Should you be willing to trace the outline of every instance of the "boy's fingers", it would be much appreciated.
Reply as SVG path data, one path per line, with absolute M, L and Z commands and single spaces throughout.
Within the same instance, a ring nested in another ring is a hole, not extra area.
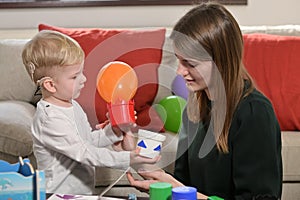
M 128 135 L 128 136 L 135 137 L 131 130 L 130 129 L 124 133 Z
M 104 123 L 98 124 L 96 125 L 96 129 L 103 129 L 108 123 L 109 125 L 109 121 L 107 120 L 103 122 Z
M 156 161 L 156 162 L 160 161 L 162 156 L 160 155 L 159 155 L 155 157 Z
M 140 153 L 141 149 L 142 148 L 138 147 L 135 149 L 135 153 L 138 154 Z
M 141 157 L 141 161 L 142 163 L 153 164 L 157 163 L 159 159 L 159 157 L 151 158 Z
M 110 119 L 109 113 L 107 111 L 106 115 L 107 119 Z

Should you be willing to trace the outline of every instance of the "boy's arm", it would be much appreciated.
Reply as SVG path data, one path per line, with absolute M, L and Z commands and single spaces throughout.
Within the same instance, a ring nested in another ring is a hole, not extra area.
M 41 143 L 47 148 L 65 155 L 72 159 L 85 164 L 95 166 L 101 166 L 112 167 L 122 169 L 128 169 L 130 162 L 130 152 L 126 151 L 118 152 L 112 151 L 106 148 L 100 148 L 96 147 L 92 144 L 86 140 L 88 138 L 82 138 L 77 132 L 76 128 L 73 123 L 72 123 L 63 116 L 56 113 L 53 115 L 49 116 L 45 119 L 37 122 L 38 125 L 34 127 L 34 132 L 40 134 L 34 134 L 37 140 Z
M 118 136 L 114 133 L 110 124 L 108 124 L 104 126 L 106 127 L 101 128 L 97 130 L 92 131 L 90 136 L 92 137 L 90 141 L 91 141 L 94 146 L 99 147 L 105 147 L 109 145 L 111 145 L 117 142 L 119 142 L 123 140 L 123 136 L 122 134 Z
M 137 138 L 135 137 L 131 131 L 127 131 L 129 132 L 123 133 L 123 140 L 119 142 L 115 143 L 114 142 L 113 148 L 114 150 L 119 151 L 131 151 L 135 149 L 136 149 Z

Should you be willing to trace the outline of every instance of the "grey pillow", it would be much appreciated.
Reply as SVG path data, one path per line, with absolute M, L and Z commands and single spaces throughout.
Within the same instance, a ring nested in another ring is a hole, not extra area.
M 31 154 L 33 150 L 32 147 L 33 143 L 31 133 L 31 125 L 33 116 L 35 112 L 35 107 L 29 103 L 18 101 L 0 101 L 0 152 L 4 152 L 13 156 L 27 156 Z
M 17 100 L 29 102 L 32 101 L 33 95 L 36 89 L 35 84 L 31 80 L 22 62 L 22 58 L 21 56 L 22 50 L 25 44 L 29 40 L 23 39 L 8 39 L 4 40 L 0 40 L 0 69 L 1 73 L 0 86 L 1 84 L 0 91 L 0 100 Z

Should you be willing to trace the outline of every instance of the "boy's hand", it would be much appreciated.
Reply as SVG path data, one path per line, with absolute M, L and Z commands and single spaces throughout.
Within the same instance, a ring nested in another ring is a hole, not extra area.
M 132 168 L 136 168 L 136 169 L 145 164 L 154 164 L 158 162 L 160 160 L 161 156 L 162 155 L 159 155 L 153 158 L 149 158 L 142 156 L 138 153 L 140 153 L 140 147 L 137 147 L 136 149 L 130 152 L 130 165 Z
M 120 137 L 123 133 L 125 136 L 125 133 L 133 134 L 131 132 L 132 128 L 136 127 L 138 125 L 135 123 L 129 123 L 127 124 L 117 124 L 116 126 L 112 126 L 112 129 L 117 136 Z M 106 115 L 108 119 L 107 121 L 110 122 L 110 117 L 108 113 Z M 135 120 L 136 118 L 137 120 L 136 111 L 134 111 L 135 116 Z
M 130 128 L 131 128 L 128 124 L 128 126 L 120 128 L 121 127 L 112 127 L 113 132 L 119 137 L 123 135 L 123 140 L 114 144 L 113 145 L 113 149 L 117 151 L 130 151 L 134 150 L 136 146 L 136 142 L 137 142 L 135 137 L 131 131 Z M 100 124 L 98 124 L 96 125 L 96 129 L 102 129 L 111 122 L 108 120 L 107 120 Z M 136 126 L 136 124 L 135 124 L 131 126 Z M 127 132 L 124 132 L 125 131 Z
M 123 140 L 114 144 L 113 147 L 114 150 L 119 151 L 131 151 L 135 149 L 136 147 L 136 138 L 131 131 L 130 131 L 123 133 Z
M 109 124 L 109 120 L 104 121 L 103 123 L 99 124 L 98 124 L 94 127 L 99 130 L 99 129 L 103 129 L 105 126 Z

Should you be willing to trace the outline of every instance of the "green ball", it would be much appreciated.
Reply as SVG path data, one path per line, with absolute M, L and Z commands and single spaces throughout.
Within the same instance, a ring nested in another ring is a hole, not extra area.
M 160 103 L 155 106 L 155 109 L 164 123 L 164 126 L 166 130 L 176 133 L 179 131 L 181 125 L 182 119 L 182 114 L 184 109 L 186 105 L 186 100 L 179 96 L 173 95 L 164 98 L 158 102 Z

